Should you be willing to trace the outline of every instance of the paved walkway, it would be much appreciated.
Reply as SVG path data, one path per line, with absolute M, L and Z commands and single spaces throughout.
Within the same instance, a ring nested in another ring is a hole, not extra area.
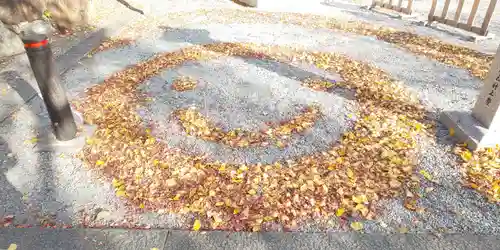
M 84 249 L 128 250 L 178 250 L 196 249 L 211 250 L 221 249 L 242 250 L 300 249 L 357 250 L 382 249 L 386 250 L 399 249 L 412 249 L 416 250 L 425 249 L 458 250 L 479 249 L 484 250 L 497 249 L 500 240 L 495 236 L 466 235 L 458 234 L 442 235 L 424 234 L 398 234 L 388 235 L 345 233 L 334 233 L 330 234 L 322 233 L 240 233 L 218 232 L 196 232 L 161 230 L 84 229 L 0 229 L 0 249 L 6 249 L 12 244 L 17 244 L 17 250 L 36 249 L 66 250 L 71 249 L 77 250 Z

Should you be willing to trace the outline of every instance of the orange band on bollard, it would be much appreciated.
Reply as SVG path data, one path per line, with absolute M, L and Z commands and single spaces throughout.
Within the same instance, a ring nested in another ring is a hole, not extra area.
M 46 39 L 40 42 L 36 43 L 34 43 L 24 44 L 24 47 L 27 48 L 37 48 L 45 46 L 48 44 L 48 40 Z

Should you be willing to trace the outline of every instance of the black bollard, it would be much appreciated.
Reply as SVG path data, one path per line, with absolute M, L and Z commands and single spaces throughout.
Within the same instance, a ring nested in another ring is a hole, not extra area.
M 56 139 L 60 141 L 67 141 L 76 138 L 77 129 L 75 121 L 65 92 L 60 83 L 59 75 L 56 71 L 53 55 L 46 35 L 38 34 L 31 34 L 22 38 L 29 61 L 40 90 L 51 120 Z

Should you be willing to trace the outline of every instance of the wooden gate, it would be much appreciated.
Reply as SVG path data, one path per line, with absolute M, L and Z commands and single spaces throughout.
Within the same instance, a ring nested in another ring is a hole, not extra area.
M 469 31 L 482 36 L 486 36 L 488 33 L 488 27 L 490 23 L 496 4 L 497 0 L 491 0 L 482 24 L 481 26 L 474 26 L 474 20 L 476 16 L 478 9 L 479 4 L 481 0 L 475 0 L 470 11 L 467 23 L 460 22 L 460 18 L 462 14 L 463 5 L 465 0 L 458 0 L 458 5 L 455 13 L 452 20 L 447 18 L 449 8 L 451 0 L 446 0 L 441 14 L 441 16 L 435 15 L 437 0 L 433 0 L 432 5 L 430 12 L 428 16 L 428 25 L 435 21 L 441 23 L 464 30 Z
M 412 14 L 412 10 L 413 0 L 397 0 L 397 6 L 392 2 L 396 2 L 396 0 L 395 1 L 391 0 L 373 0 L 372 4 L 369 9 L 371 9 L 377 6 L 383 8 L 389 9 L 406 14 L 410 15 Z M 407 3 L 406 7 L 403 7 L 403 1 L 407 1 Z

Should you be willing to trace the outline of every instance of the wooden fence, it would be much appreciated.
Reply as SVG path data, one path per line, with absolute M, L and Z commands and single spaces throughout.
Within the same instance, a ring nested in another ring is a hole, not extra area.
M 486 36 L 488 33 L 488 27 L 490 23 L 496 4 L 497 0 L 490 0 L 489 6 L 481 26 L 474 26 L 474 21 L 478 10 L 479 4 L 481 0 L 475 0 L 469 13 L 467 23 L 460 22 L 460 18 L 462 14 L 463 7 L 465 0 L 458 0 L 458 5 L 452 19 L 447 18 L 449 8 L 451 0 L 446 0 L 441 15 L 435 15 L 436 10 L 437 0 L 433 0 L 432 4 L 431 9 L 428 16 L 428 25 L 435 21 L 441 23 L 454 27 L 475 33 L 482 36 Z
M 372 4 L 369 9 L 376 7 L 377 6 L 384 8 L 389 9 L 406 14 L 411 15 L 412 13 L 413 0 L 397 0 L 397 4 L 397 5 L 392 3 L 396 1 L 390 0 L 373 0 Z M 407 3 L 406 7 L 403 7 L 403 1 L 406 1 Z

